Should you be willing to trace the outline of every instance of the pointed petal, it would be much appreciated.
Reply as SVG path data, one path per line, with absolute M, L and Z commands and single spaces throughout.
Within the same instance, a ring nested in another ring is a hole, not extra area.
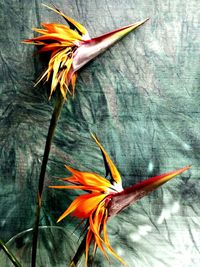
M 58 75 L 57 75 L 59 70 L 60 62 L 60 57 L 58 57 L 60 56 L 56 57 L 53 65 L 53 73 L 51 87 L 51 91 L 50 95 L 52 95 L 52 94 L 56 88 L 59 81 L 58 79 Z
M 183 168 L 176 171 L 171 172 L 163 174 L 150 178 L 130 187 L 126 188 L 126 189 L 119 193 L 113 194 L 111 201 L 110 200 L 108 211 L 109 209 L 109 217 L 114 216 L 121 211 L 127 207 L 148 194 L 174 177 L 189 169 L 190 167 L 191 166 L 187 166 Z
M 40 76 L 42 77 L 39 77 L 39 78 L 35 84 L 34 87 L 36 87 L 45 77 L 46 76 L 48 75 L 50 71 L 49 68 Z
M 75 209 L 80 205 L 82 198 L 81 198 L 82 196 L 78 197 L 71 203 L 71 204 L 63 214 L 61 215 L 57 221 L 57 223 L 59 222 L 71 213 L 74 212 Z
M 77 39 L 75 35 L 69 32 L 65 35 L 60 33 L 50 33 L 40 36 L 30 39 L 29 40 L 30 41 L 35 42 L 37 43 L 43 41 L 41 42 L 46 42 L 44 43 L 51 41 L 49 40 L 56 42 L 60 42 L 62 43 L 64 41 L 71 42 L 71 46 L 73 46 L 75 41 L 79 40 L 81 39 Z M 24 40 L 26 41 L 24 42 L 28 41 L 28 40 Z
M 61 221 L 62 219 L 71 213 L 74 213 L 71 215 L 80 218 L 89 218 L 90 215 L 93 211 L 98 205 L 106 196 L 106 195 L 98 193 L 93 193 L 91 194 L 81 195 L 74 200 L 68 208 L 60 217 L 57 222 Z
M 101 202 L 98 206 L 94 212 L 94 213 L 91 214 L 89 219 L 90 227 L 96 237 L 103 242 L 102 238 L 100 236 L 100 229 L 102 222 L 103 221 L 101 221 L 105 211 L 104 204 L 105 206 L 105 202 Z
M 85 256 L 85 267 L 87 267 L 88 259 L 89 251 L 89 247 L 91 243 L 92 239 L 92 236 L 93 234 L 91 230 L 88 230 L 87 237 L 86 236 L 86 241 Z
M 67 26 L 62 24 L 54 23 L 44 23 L 40 24 L 45 28 L 45 30 L 37 29 L 35 30 L 39 32 L 39 33 L 46 34 L 53 34 L 57 33 L 57 34 L 61 35 L 63 40 L 69 40 L 69 39 L 73 40 L 77 40 L 81 41 L 83 39 L 81 35 L 80 35 L 75 31 L 71 29 Z
M 77 30 L 80 34 L 84 35 L 88 35 L 88 33 L 85 27 L 76 21 L 69 17 L 68 17 L 58 9 L 57 8 L 55 9 L 46 5 L 47 4 L 43 4 L 44 6 L 60 15 L 61 16 L 68 22 L 70 26 L 73 25 Z
M 101 220 L 102 218 L 101 214 L 99 217 L 99 213 L 102 212 L 102 205 L 99 205 L 97 209 L 93 215 L 92 213 L 89 219 L 90 227 L 90 228 L 94 235 L 94 238 L 95 242 L 102 252 L 103 254 L 107 259 L 108 261 L 108 256 L 103 245 L 105 245 L 104 241 L 103 240 L 100 236 L 100 229 L 102 222 Z M 94 220 L 93 218 L 94 216 Z
M 73 74 L 71 78 L 72 94 L 74 97 L 75 86 L 77 77 L 77 73 L 76 72 L 74 73 Z
M 65 165 L 65 166 L 73 175 L 74 179 L 73 179 L 74 181 L 79 183 L 82 185 L 86 185 L 88 186 L 95 187 L 98 189 L 99 187 L 104 188 L 104 191 L 106 191 L 110 188 L 112 188 L 112 186 L 110 182 L 106 179 L 94 173 L 85 172 L 81 172 L 74 169 L 70 167 Z M 67 179 L 62 179 L 65 180 L 72 181 L 71 178 L 65 178 Z
M 42 34 L 46 34 L 49 32 L 47 30 L 43 29 L 36 28 L 32 28 L 32 30 L 38 33 Z
M 119 260 L 123 265 L 127 266 L 126 262 L 119 256 L 116 253 L 111 246 L 108 238 L 106 227 L 106 225 L 108 217 L 107 211 L 106 209 L 105 214 L 103 222 L 103 229 L 104 241 L 107 248 L 113 256 Z
M 146 18 L 146 20 L 133 24 L 124 27 L 105 34 L 100 36 L 99 37 L 84 41 L 83 42 L 77 50 L 74 56 L 73 66 L 73 70 L 76 71 L 103 52 L 108 48 L 127 34 L 131 31 L 135 29 L 146 22 L 147 20 Z
M 59 50 L 63 47 L 65 47 L 71 45 L 71 43 L 66 43 L 67 42 L 63 43 L 64 44 L 58 43 L 48 44 L 39 49 L 39 53 L 46 52 L 56 51 L 56 53 L 60 51 Z
M 73 216 L 75 216 L 79 218 L 88 218 L 93 211 L 97 208 L 99 204 L 106 196 L 106 195 L 98 193 L 91 193 L 93 194 L 89 194 L 89 196 L 85 199 L 82 198 L 82 201 L 78 208 L 74 211 Z
M 97 138 L 94 134 L 92 134 L 92 138 L 94 139 L 96 143 L 99 147 L 104 157 L 106 164 L 107 162 L 107 167 L 109 170 L 109 172 L 112 178 L 117 184 L 121 184 L 122 182 L 121 183 L 121 178 L 119 173 L 117 169 L 112 161 L 109 156 L 104 149 Z

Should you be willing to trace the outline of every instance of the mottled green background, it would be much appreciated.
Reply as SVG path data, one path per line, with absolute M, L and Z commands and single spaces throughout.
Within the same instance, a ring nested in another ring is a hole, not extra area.
M 69 192 L 49 189 L 48 185 L 56 183 L 55 178 L 69 175 L 64 167 L 65 163 L 81 170 L 88 170 L 104 174 L 104 166 L 98 149 L 90 138 L 90 131 L 96 132 L 105 148 L 116 164 L 123 178 L 124 187 L 148 177 L 176 169 L 192 163 L 192 169 L 178 177 L 111 220 L 108 225 L 109 234 L 112 246 L 128 263 L 128 267 L 198 267 L 200 260 L 200 172 L 199 168 L 200 156 L 200 92 L 199 88 L 200 72 L 200 5 L 199 0 L 124 0 L 120 1 L 58 0 L 54 2 L 65 14 L 79 20 L 87 29 L 92 37 L 116 28 L 150 17 L 150 21 L 136 31 L 131 33 L 121 41 L 79 72 L 75 98 L 70 98 L 64 107 L 53 144 L 47 171 L 41 225 L 55 225 L 57 219 L 75 196 L 74 192 Z M 37 57 L 33 57 L 34 47 L 19 43 L 20 41 L 33 36 L 32 27 L 39 26 L 41 22 L 64 22 L 60 17 L 41 5 L 42 1 L 14 0 L 0 2 L 1 45 L 0 56 L 0 86 L 1 90 L 0 107 L 1 116 L 0 125 L 1 154 L 0 171 L 0 237 L 6 241 L 18 233 L 32 227 L 34 215 L 34 207 L 37 184 L 46 136 L 53 107 L 54 100 L 48 102 L 47 85 L 33 86 L 36 79 L 44 67 Z M 59 225 L 72 229 L 73 223 L 70 218 L 62 221 Z M 106 262 L 100 257 L 93 266 L 107 266 Z M 110 263 L 110 266 L 121 266 L 117 263 Z

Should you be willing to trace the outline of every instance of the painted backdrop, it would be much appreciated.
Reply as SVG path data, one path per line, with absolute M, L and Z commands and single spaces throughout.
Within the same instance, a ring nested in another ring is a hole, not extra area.
M 126 37 L 80 71 L 74 99 L 70 98 L 64 107 L 53 144 L 47 171 L 41 225 L 56 225 L 56 220 L 74 198 L 74 192 L 49 189 L 48 185 L 55 184 L 55 178 L 69 176 L 63 165 L 67 164 L 80 170 L 97 172 L 104 175 L 104 167 L 100 152 L 90 137 L 90 132 L 95 132 L 121 173 L 125 187 L 148 177 L 180 168 L 191 163 L 192 169 L 176 178 L 123 212 L 108 223 L 108 230 L 112 246 L 131 266 L 146 267 L 198 267 L 200 260 L 200 110 L 200 92 L 199 88 L 200 72 L 200 37 L 199 33 L 200 21 L 200 6 L 198 0 L 183 1 L 179 0 L 170 1 L 152 0 L 109 0 L 96 1 L 84 0 L 58 0 L 53 2 L 67 15 L 82 23 L 88 30 L 91 36 L 97 36 L 110 30 L 150 17 L 147 23 Z M 38 27 L 41 22 L 63 22 L 59 16 L 41 5 L 41 1 L 1 1 L 0 6 L 1 47 L 0 54 L 0 87 L 1 91 L 0 106 L 1 115 L 0 126 L 0 205 L 0 237 L 5 241 L 20 232 L 32 227 L 34 215 L 35 194 L 45 142 L 54 100 L 48 102 L 47 85 L 33 86 L 44 66 L 35 54 L 35 47 L 20 43 L 21 40 L 33 37 L 32 27 Z M 71 230 L 75 223 L 69 218 L 62 221 L 59 225 Z M 107 262 L 97 257 L 95 266 L 108 266 Z M 51 1 L 44 2 L 50 5 Z M 113 266 L 121 266 L 117 263 Z

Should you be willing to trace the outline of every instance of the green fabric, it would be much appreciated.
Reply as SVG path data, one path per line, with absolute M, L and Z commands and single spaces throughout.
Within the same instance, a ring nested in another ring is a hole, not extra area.
M 181 1 L 134 0 L 114 1 L 82 1 L 58 0 L 54 3 L 67 15 L 74 18 L 87 28 L 91 36 L 97 36 L 110 30 L 150 17 L 147 23 L 126 37 L 79 72 L 74 98 L 69 98 L 64 107 L 54 140 L 47 170 L 43 206 L 40 225 L 56 225 L 56 221 L 75 196 L 75 192 L 49 189 L 48 185 L 57 184 L 55 178 L 64 177 L 70 175 L 64 167 L 64 163 L 83 171 L 92 171 L 104 175 L 105 171 L 100 151 L 90 137 L 90 132 L 95 132 L 122 175 L 124 188 L 148 177 L 177 169 L 189 164 L 193 165 L 191 169 L 126 210 L 107 224 L 112 247 L 128 262 L 129 266 L 148 267 L 198 267 L 200 259 L 199 248 L 200 244 L 199 237 L 200 192 L 199 175 L 200 113 L 199 68 L 200 63 L 199 50 L 200 39 L 199 30 L 199 0 Z M 0 186 L 0 237 L 5 241 L 20 232 L 32 227 L 34 218 L 35 198 L 42 157 L 54 100 L 48 101 L 48 84 L 32 87 L 45 66 L 34 54 L 34 47 L 19 42 L 24 39 L 33 37 L 32 28 L 40 25 L 41 22 L 64 22 L 60 17 L 41 5 L 40 1 L 23 1 L 4 1 L 0 3 L 1 50 L 0 57 L 1 104 L 0 137 L 1 143 Z M 69 217 L 58 224 L 70 230 L 74 228 L 75 222 Z M 109 264 L 100 256 L 96 258 L 95 266 L 105 266 Z M 110 266 L 121 266 L 116 261 Z

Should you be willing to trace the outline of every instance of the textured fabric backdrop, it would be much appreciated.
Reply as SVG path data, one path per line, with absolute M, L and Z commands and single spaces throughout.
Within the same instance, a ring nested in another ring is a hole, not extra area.
M 74 99 L 70 98 L 64 107 L 54 140 L 47 171 L 41 225 L 56 225 L 56 220 L 74 198 L 74 193 L 47 188 L 51 184 L 55 184 L 55 178 L 69 176 L 64 167 L 65 163 L 83 171 L 89 170 L 104 175 L 104 166 L 99 150 L 90 137 L 90 131 L 95 132 L 122 174 L 124 187 L 130 185 L 148 177 L 180 168 L 189 164 L 193 165 L 191 170 L 176 178 L 123 212 L 108 223 L 108 230 L 112 246 L 131 266 L 146 267 L 198 267 L 200 260 L 200 177 L 199 173 L 200 151 L 200 92 L 199 88 L 200 70 L 199 46 L 200 42 L 200 0 L 180 1 L 142 0 L 103 0 L 99 1 L 81 0 L 58 0 L 53 2 L 67 15 L 74 18 L 87 28 L 91 36 L 97 36 L 110 30 L 150 17 L 150 21 L 126 37 L 79 72 L 78 80 Z M 41 22 L 64 22 L 58 15 L 41 5 L 41 0 L 0 1 L 1 48 L 0 53 L 0 83 L 1 87 L 0 109 L 1 113 L 0 128 L 1 154 L 0 171 L 0 237 L 6 241 L 18 233 L 33 226 L 35 196 L 45 142 L 54 100 L 48 102 L 47 85 L 40 85 L 34 88 L 34 83 L 44 67 L 37 56 L 33 56 L 35 48 L 19 42 L 24 39 L 33 37 L 32 27 L 38 27 Z M 74 229 L 70 218 L 62 221 L 59 225 Z M 97 258 L 94 266 L 108 266 L 107 262 Z M 121 266 L 116 262 L 113 266 Z M 52 4 L 47 0 L 46 4 Z

